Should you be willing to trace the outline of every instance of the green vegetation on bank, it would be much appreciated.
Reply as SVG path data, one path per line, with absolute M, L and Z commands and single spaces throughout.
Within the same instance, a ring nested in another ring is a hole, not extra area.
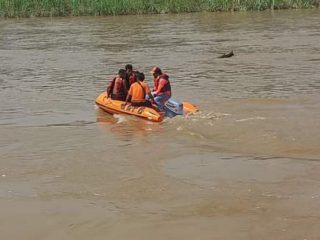
M 0 0 L 0 17 L 20 17 L 43 16 L 78 16 L 91 15 L 95 16 L 110 15 L 140 14 L 155 13 L 178 13 L 187 12 L 210 11 L 238 11 L 255 10 L 278 9 L 319 7 L 319 0 Z

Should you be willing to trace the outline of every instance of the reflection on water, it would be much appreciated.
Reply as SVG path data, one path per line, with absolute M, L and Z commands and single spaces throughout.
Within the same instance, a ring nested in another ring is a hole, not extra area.
M 319 55 L 319 10 L 296 10 L 235 13 L 202 13 L 186 14 L 96 17 L 10 19 L 0 21 L 0 232 L 3 239 L 196 239 L 319 239 L 319 166 L 320 152 Z M 105 114 L 94 106 L 95 99 L 117 72 L 128 63 L 132 63 L 136 69 L 145 72 L 148 83 L 153 85 L 149 70 L 157 64 L 170 75 L 174 97 L 197 105 L 201 111 L 195 115 L 167 119 L 161 123 L 154 123 L 130 116 Z M 223 59 L 217 57 L 231 50 L 235 52 L 235 57 Z
M 99 124 L 106 132 L 108 134 L 112 133 L 115 137 L 125 141 L 130 140 L 135 136 L 139 135 L 142 137 L 147 137 L 151 135 L 161 135 L 165 130 L 163 125 L 161 124 L 143 120 L 139 118 L 133 116 L 127 115 L 118 115 L 120 114 L 111 115 L 106 113 L 101 110 L 97 111 L 97 116 L 96 120 Z

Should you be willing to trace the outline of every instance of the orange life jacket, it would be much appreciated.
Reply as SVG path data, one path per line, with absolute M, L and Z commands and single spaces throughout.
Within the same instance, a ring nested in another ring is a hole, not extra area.
M 111 94 L 111 98 L 121 100 L 125 100 L 127 92 L 124 81 L 125 80 L 119 77 L 115 77 L 111 82 L 108 88 L 107 87 L 107 92 L 110 97 Z
M 131 102 L 144 102 L 146 101 L 145 96 L 146 98 L 146 94 L 150 93 L 150 90 L 148 84 L 144 82 L 140 82 L 136 81 L 138 82 L 133 83 L 130 87 L 128 94 L 129 95 L 131 96 Z
M 160 75 L 154 80 L 154 89 L 152 90 L 157 91 L 158 91 L 159 85 L 160 80 L 162 79 L 166 81 L 166 83 L 162 88 L 161 90 L 160 88 L 160 94 L 166 93 L 166 94 L 171 96 L 171 85 L 169 80 L 169 76 L 166 74 L 164 73 Z

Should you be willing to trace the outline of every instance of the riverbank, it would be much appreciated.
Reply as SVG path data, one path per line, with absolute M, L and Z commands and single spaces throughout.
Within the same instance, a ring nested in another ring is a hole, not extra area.
M 6 0 L 0 0 L 0 17 L 39 17 L 62 16 L 95 16 L 118 15 L 154 14 L 165 13 L 183 13 L 187 12 L 214 11 L 247 11 L 256 10 L 260 11 L 270 9 L 294 9 L 319 7 L 319 0 L 195 0 L 191 1 L 187 0 L 137 0 L 130 1 L 124 0 L 54 0 L 51 1 L 47 0 L 14 0 L 10 1 Z

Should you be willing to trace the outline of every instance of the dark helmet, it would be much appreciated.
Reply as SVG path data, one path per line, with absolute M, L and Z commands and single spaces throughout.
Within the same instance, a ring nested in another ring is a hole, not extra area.
M 131 64 L 127 64 L 126 66 L 125 64 L 125 70 L 131 70 L 132 71 L 133 70 L 133 66 Z
M 126 76 L 126 72 L 125 69 L 119 69 L 118 73 L 120 77 L 121 75 L 122 77 Z
M 160 68 L 158 67 L 153 67 L 150 72 L 150 73 L 155 74 L 162 74 L 162 72 Z
M 143 72 L 139 72 L 138 74 L 137 72 L 137 79 L 140 81 L 144 81 L 145 80 L 145 76 Z

